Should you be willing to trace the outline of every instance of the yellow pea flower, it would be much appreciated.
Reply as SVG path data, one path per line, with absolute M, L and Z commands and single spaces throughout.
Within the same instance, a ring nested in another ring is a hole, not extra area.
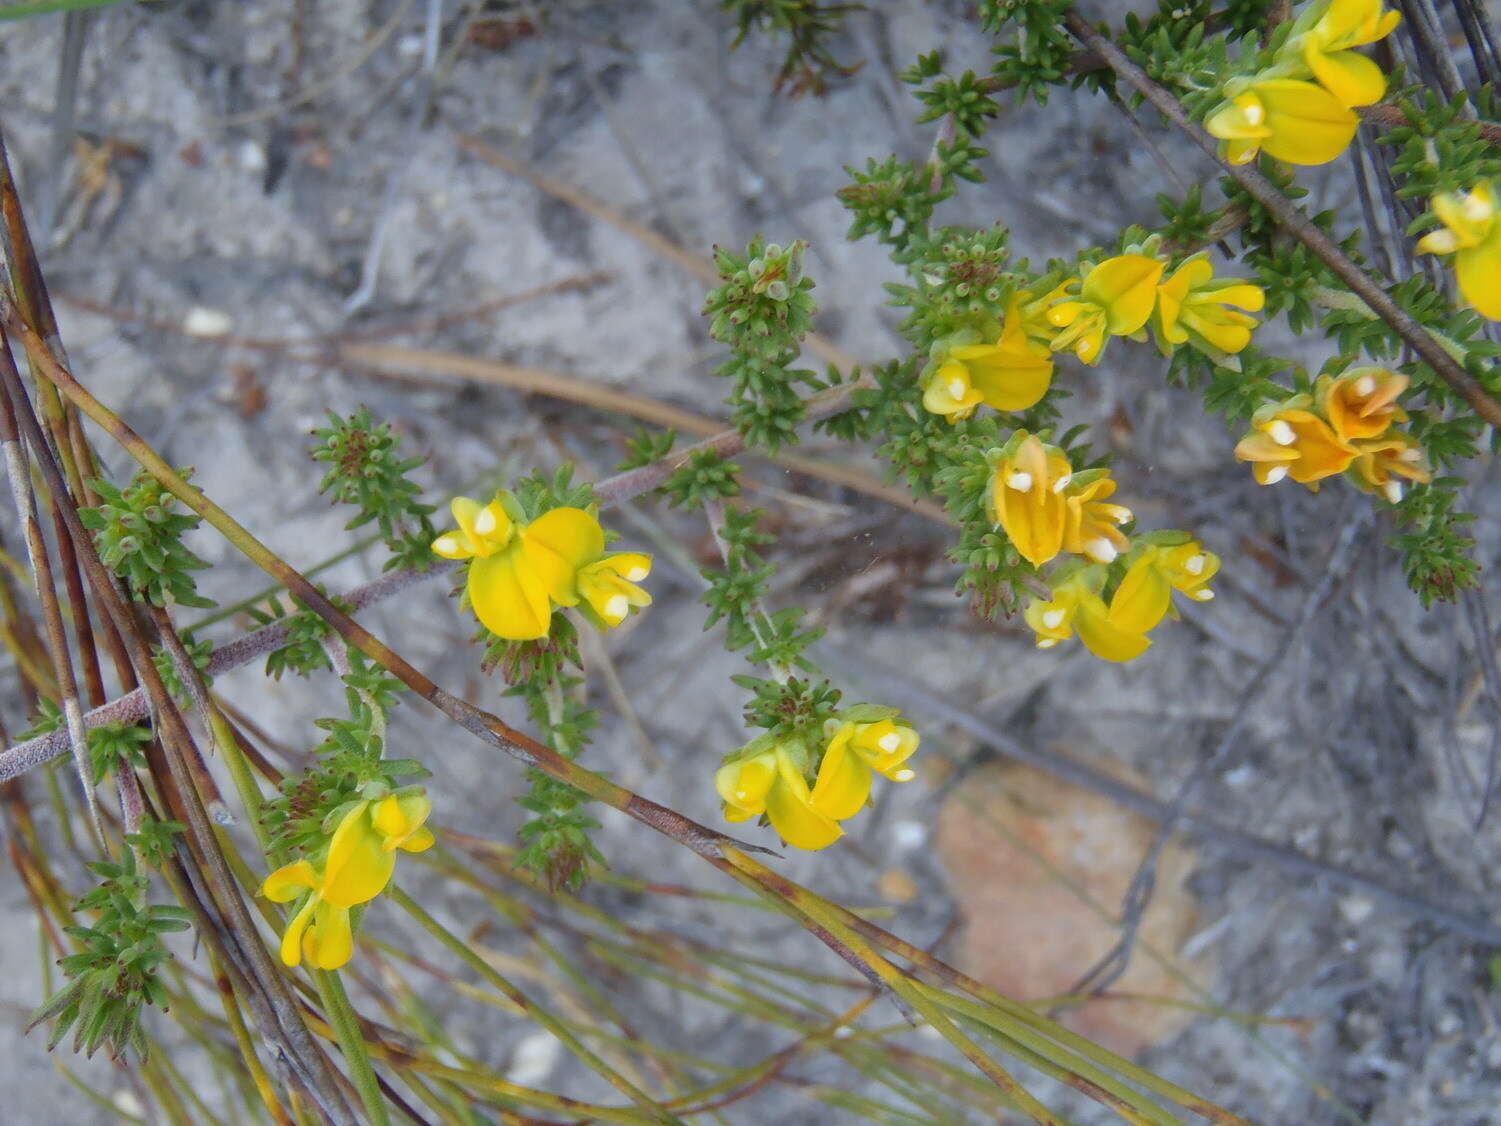
M 903 764 L 918 748 L 919 737 L 916 731 L 904 723 L 889 718 L 872 723 L 845 722 L 839 725 L 827 744 L 810 799 L 814 809 L 835 820 L 843 820 L 854 816 L 868 803 L 875 772 L 897 782 L 906 782 L 916 777 L 916 772 Z
M 1030 340 L 1019 305 L 1028 295 L 1022 292 L 1013 299 L 995 343 L 956 342 L 945 348 L 943 362 L 934 367 L 925 379 L 923 404 L 930 412 L 947 416 L 954 423 L 970 416 L 981 403 L 1002 411 L 1026 410 L 1038 402 L 1050 386 L 1054 366 L 1046 346 Z
M 1049 345 L 1054 351 L 1071 350 L 1086 364 L 1098 362 L 1108 335 L 1129 335 L 1140 330 L 1150 318 L 1156 299 L 1156 287 L 1166 264 L 1155 257 L 1138 254 L 1127 254 L 1106 259 L 1083 275 L 1078 298 L 1067 298 L 1049 307 L 1048 321 L 1060 330 Z
M 1352 369 L 1335 379 L 1321 379 L 1318 394 L 1322 412 L 1326 416 L 1335 435 L 1343 441 L 1348 442 L 1373 438 L 1385 432 L 1392 423 L 1406 421 L 1407 415 L 1395 401 L 1410 384 L 1409 376 L 1382 368 L 1365 367 Z
M 1443 227 L 1424 236 L 1417 244 L 1418 253 L 1454 254 L 1456 277 L 1461 294 L 1481 315 L 1493 320 L 1501 320 L 1501 216 L 1498 212 L 1497 189 L 1494 184 L 1482 183 L 1465 192 L 1436 194 L 1430 202 Z
M 653 561 L 649 555 L 628 552 L 609 555 L 582 567 L 577 573 L 577 589 L 581 598 L 608 628 L 619 625 L 633 609 L 651 605 L 651 595 L 636 584 L 649 575 Z
M 1116 482 L 1107 476 L 1101 476 L 1081 487 L 1070 485 L 1065 492 L 1066 517 L 1062 545 L 1064 551 L 1083 555 L 1098 563 L 1107 564 L 1129 549 L 1129 540 L 1118 528 L 1133 519 L 1130 508 L 1105 500 L 1116 492 Z
M 269 873 L 260 891 L 274 902 L 287 902 L 306 894 L 305 902 L 285 928 L 280 950 L 281 959 L 287 966 L 298 966 L 304 957 L 318 969 L 337 969 L 348 962 L 354 949 L 349 910 L 373 899 L 385 889 L 394 871 L 396 849 L 416 853 L 431 847 L 434 837 L 424 823 L 432 807 L 429 799 L 422 794 L 358 801 L 345 813 L 331 837 L 319 869 L 305 857 Z
M 1214 594 L 1207 584 L 1220 570 L 1221 560 L 1216 554 L 1206 551 L 1195 539 L 1176 545 L 1155 544 L 1147 546 L 1128 568 L 1111 602 L 1110 617 L 1114 624 L 1129 632 L 1144 634 L 1157 626 L 1172 610 L 1172 591 L 1177 590 L 1200 602 L 1213 600 Z
M 604 532 L 594 515 L 576 507 L 555 507 L 527 525 L 512 519 L 499 497 L 484 506 L 460 496 L 450 504 L 458 529 L 438 537 L 432 544 L 434 552 L 448 559 L 470 559 L 467 587 L 470 602 L 480 622 L 498 636 L 513 640 L 530 640 L 547 636 L 554 604 L 571 607 L 581 600 L 575 583 L 580 567 L 603 556 Z
M 1383 495 L 1391 503 L 1396 504 L 1402 499 L 1404 488 L 1401 478 L 1420 483 L 1429 483 L 1433 478 L 1433 473 L 1426 461 L 1423 449 L 1412 436 L 1402 431 L 1392 430 L 1377 439 L 1355 443 L 1359 453 L 1352 464 L 1350 476 L 1357 485 L 1366 491 Z
M 722 766 L 716 774 L 716 789 L 723 801 L 725 818 L 732 822 L 740 822 L 765 814 L 778 834 L 790 845 L 810 851 L 822 850 L 844 834 L 836 820 L 813 807 L 809 787 L 803 771 L 785 745 L 776 747 Z
M 999 524 L 1021 555 L 1035 566 L 1040 566 L 1061 552 L 1068 519 L 1068 505 L 1062 493 L 1071 479 L 1071 467 L 1067 459 L 1055 448 L 1045 446 L 1035 435 L 1018 432 L 1014 452 L 999 461 L 991 485 L 991 507 L 993 519 Z
M 1261 149 L 1277 159 L 1300 165 L 1319 165 L 1336 159 L 1352 142 L 1360 120 L 1355 113 L 1320 85 L 1295 79 L 1263 79 L 1221 103 L 1208 117 L 1204 126 L 1210 134 L 1225 141 L 1221 154 L 1232 164 L 1248 164 Z
M 1264 486 L 1274 484 L 1289 476 L 1300 483 L 1309 484 L 1342 472 L 1352 463 L 1357 451 L 1339 438 L 1324 420 L 1308 410 L 1284 408 L 1254 423 L 1254 428 L 1234 447 L 1237 460 L 1251 462 L 1256 481 Z
M 1037 648 L 1051 648 L 1077 634 L 1090 651 L 1105 660 L 1123 662 L 1132 659 L 1146 651 L 1151 643 L 1143 630 L 1128 628 L 1131 615 L 1121 614 L 1124 624 L 1115 620 L 1118 594 L 1108 609 L 1101 596 L 1105 573 L 1102 567 L 1087 567 L 1053 586 L 1051 600 L 1033 599 L 1024 612 L 1024 619 L 1037 636 Z
M 1157 286 L 1157 300 L 1154 321 L 1160 347 L 1165 354 L 1174 346 L 1189 342 L 1199 345 L 1202 341 L 1217 353 L 1238 354 L 1249 344 L 1253 329 L 1260 323 L 1249 314 L 1228 307 L 1257 311 L 1264 307 L 1264 292 L 1259 286 L 1237 279 L 1214 279 L 1212 264 L 1205 257 L 1194 257 L 1186 261 L 1168 278 Z
M 1401 14 L 1393 10 L 1382 11 L 1382 0 L 1324 0 L 1311 6 L 1295 24 L 1287 46 L 1298 49 L 1304 63 L 1322 85 L 1346 107 L 1370 105 L 1381 100 L 1386 90 L 1386 79 L 1377 63 L 1351 49 L 1375 42 L 1389 35 L 1401 22 Z

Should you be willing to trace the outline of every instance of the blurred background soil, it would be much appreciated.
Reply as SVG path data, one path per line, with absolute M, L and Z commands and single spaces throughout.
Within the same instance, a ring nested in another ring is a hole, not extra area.
M 887 0 L 851 17 L 835 54 L 864 65 L 817 97 L 773 92 L 782 47 L 754 36 L 739 49 L 717 3 L 463 3 L 458 0 L 265 0 L 242 4 L 172 1 L 110 8 L 87 19 L 72 129 L 54 129 L 64 21 L 56 16 L 0 26 L 0 112 L 29 215 L 53 231 L 44 259 L 74 370 L 175 463 L 290 562 L 311 568 L 349 543 L 306 450 L 323 413 L 365 406 L 399 428 L 434 499 L 572 458 L 585 476 L 605 476 L 622 457 L 630 423 L 615 414 L 503 385 L 517 366 L 722 418 L 724 386 L 708 374 L 721 357 L 699 314 L 705 283 L 631 233 L 631 223 L 700 258 L 755 236 L 808 239 L 822 332 L 866 363 L 904 354 L 883 284 L 900 277 L 876 245 L 846 243 L 842 166 L 928 152 L 934 132 L 894 73 L 928 50 L 944 49 L 952 71 L 985 64 L 985 44 L 965 3 Z M 1167 386 L 1154 350 L 1120 343 L 1097 370 L 1060 364 L 1069 421 L 1091 423 L 1144 527 L 1188 527 L 1225 559 L 1217 594 L 1128 667 L 1102 664 L 1074 645 L 1040 653 L 1019 621 L 981 624 L 955 595 L 942 524 L 864 494 L 746 457 L 750 491 L 782 538 L 773 604 L 805 604 L 829 633 L 817 656 L 850 697 L 902 705 L 923 731 L 921 782 L 889 789 L 827 854 L 787 856 L 782 869 L 843 902 L 883 907 L 889 928 L 1027 999 L 1064 995 L 1115 942 L 1125 887 L 1154 840 L 1154 816 L 1201 764 L 1186 829 L 1166 851 L 1126 978 L 1068 1019 L 1259 1123 L 1497 1123 L 1501 1012 L 1487 964 L 1501 940 L 1495 872 L 1501 817 L 1481 806 L 1498 743 L 1493 570 L 1475 599 L 1425 612 L 1404 585 L 1389 525 L 1346 485 L 1260 489 L 1230 455 L 1234 436 L 1189 393 Z M 703 822 L 718 823 L 711 774 L 720 754 L 746 740 L 730 675 L 748 670 L 703 628 L 697 571 L 713 550 L 702 523 L 653 501 L 618 514 L 627 543 L 657 552 L 653 609 L 604 641 L 628 707 L 594 678 L 605 721 L 585 763 Z M 1069 255 L 1156 216 L 1153 197 L 1211 177 L 1209 163 L 1144 115 L 1136 127 L 1103 98 L 1059 92 L 1045 109 L 1006 106 L 987 138 L 989 179 L 943 207 L 943 221 L 1009 225 L 1020 254 Z M 65 1081 L 23 1021 L 42 994 L 35 925 L 18 879 L 1 873 L 0 1121 L 111 1121 Z M 424 758 L 442 824 L 508 840 L 519 823 L 523 773 L 410 701 L 396 712 L 394 753 Z M 514 719 L 442 580 L 367 612 L 361 619 L 438 682 Z M 586 897 L 622 917 L 827 972 L 838 964 L 808 936 L 775 920 L 596 886 Z M 782 1045 L 765 1030 L 641 983 L 615 981 L 648 1032 L 742 1064 Z M 333 678 L 267 680 L 255 664 L 218 682 L 273 738 L 302 749 L 321 739 L 310 721 L 342 706 Z M 484 1059 L 583 1098 L 594 1083 L 504 1013 L 457 1007 L 454 1032 Z M 617 873 L 728 891 L 686 851 L 607 811 L 599 841 Z M 229 604 L 265 588 L 260 572 L 203 531 L 204 592 Z M 785 1084 L 726 1111 L 734 1122 L 836 1122 Z M 610 206 L 624 222 L 603 221 L 485 159 L 483 146 Z M 1470 497 L 1482 563 L 1497 559 L 1495 471 L 1477 463 Z M 1315 207 L 1359 215 L 1339 170 L 1307 175 Z M 370 580 L 381 561 L 361 555 L 318 574 L 332 591 Z M 98 1059 L 79 1070 L 130 1110 L 129 1086 Z M 874 460 L 818 437 L 800 451 L 872 470 Z M 460 931 L 476 925 L 462 897 L 434 890 L 438 911 Z M 1264 343 L 1319 363 L 1274 322 Z M 820 1062 L 800 1071 L 819 1082 L 858 1082 Z M 367 924 L 387 938 L 407 933 L 378 907 Z M 1059 1097 L 1080 1122 L 1106 1121 L 1106 1112 Z M 250 623 L 244 615 L 205 634 L 222 641 Z M 26 725 L 11 694 L 3 719 L 12 732 Z

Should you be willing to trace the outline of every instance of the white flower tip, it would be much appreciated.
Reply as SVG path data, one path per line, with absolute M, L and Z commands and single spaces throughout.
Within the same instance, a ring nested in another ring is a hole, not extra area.
M 951 398 L 958 400 L 963 399 L 967 391 L 967 387 L 963 380 L 956 379 L 949 381 L 948 390 Z
M 1052 490 L 1055 494 L 1060 494 L 1068 487 L 1072 480 L 1072 474 L 1064 474 L 1053 483 Z
M 1054 647 L 1059 643 L 1058 639 L 1044 638 L 1037 641 L 1037 648 L 1042 649 L 1048 649 Z
M 649 568 L 637 566 L 631 569 L 626 575 L 627 580 L 633 582 L 638 582 L 645 579 L 649 574 Z
M 1360 377 L 1355 384 L 1356 393 L 1362 396 L 1367 396 L 1373 393 L 1376 388 L 1376 382 L 1373 376 L 1367 374 Z
M 435 552 L 447 555 L 457 553 L 460 549 L 460 545 L 456 537 L 450 534 L 437 537 L 432 546 Z
M 1462 205 L 1462 211 L 1466 219 L 1478 223 L 1484 221 L 1492 216 L 1494 208 L 1487 198 L 1479 193 L 1473 192 L 1467 194 Z
M 1113 561 L 1119 553 L 1115 546 L 1107 539 L 1102 537 L 1086 543 L 1084 552 L 1088 557 L 1100 563 L 1107 564 Z
M 1023 471 L 1014 471 L 1007 479 L 1007 486 L 1016 491 L 1023 493 L 1029 492 L 1034 483 L 1031 475 Z
M 1416 463 L 1422 459 L 1423 454 L 1421 449 L 1415 447 L 1402 450 L 1397 456 L 1400 461 L 1412 463 Z
M 1264 109 L 1259 103 L 1254 102 L 1244 106 L 1244 112 L 1245 119 L 1249 125 L 1260 125 L 1264 119 L 1265 114 Z
M 1205 602 L 1213 600 L 1215 596 L 1212 590 L 1205 588 L 1193 592 L 1192 597 L 1198 601 Z
M 617 622 L 624 619 L 629 611 L 629 600 L 626 595 L 618 594 L 608 599 L 604 608 L 604 617 Z
M 1288 476 L 1289 470 L 1286 465 L 1276 465 L 1266 473 L 1265 483 L 1268 485 L 1273 485 L 1278 483 Z
M 893 773 L 890 777 L 897 782 L 904 782 L 909 781 L 916 777 L 916 772 L 909 768 L 904 768 Z
M 736 801 L 743 804 L 747 804 L 749 801 L 749 791 L 744 789 L 740 789 L 735 792 L 735 797 Z
M 476 532 L 481 535 L 487 535 L 496 530 L 498 522 L 492 509 L 487 506 L 480 511 L 476 518 L 474 526 Z
M 1185 565 L 1185 570 L 1190 574 L 1196 576 L 1202 574 L 1207 564 L 1207 559 L 1205 555 L 1201 553 L 1195 555 L 1186 561 Z
M 1058 609 L 1054 609 L 1045 612 L 1042 617 L 1043 625 L 1049 629 L 1055 629 L 1061 626 L 1066 616 L 1065 611 Z
M 900 745 L 900 736 L 893 731 L 881 737 L 877 742 L 878 747 L 883 751 L 889 753 L 896 751 Z
M 1283 419 L 1276 419 L 1266 431 L 1276 443 L 1283 446 L 1291 446 L 1296 440 L 1296 434 L 1290 425 Z
M 1388 501 L 1393 504 L 1397 504 L 1401 501 L 1403 494 L 1403 488 L 1401 482 L 1395 479 L 1390 479 L 1383 485 L 1383 490 Z

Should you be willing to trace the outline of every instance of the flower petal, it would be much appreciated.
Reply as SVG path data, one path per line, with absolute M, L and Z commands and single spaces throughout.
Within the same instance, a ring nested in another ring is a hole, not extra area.
M 1304 51 L 1304 60 L 1322 85 L 1346 107 L 1371 105 L 1381 100 L 1386 90 L 1386 76 L 1373 60 L 1353 51 L 1344 50 L 1327 53 L 1310 44 Z
M 1455 264 L 1457 282 L 1464 297 L 1482 315 L 1492 320 L 1501 320 L 1501 219 L 1497 219 L 1496 230 L 1486 242 L 1476 248 L 1460 250 L 1456 255 Z
M 1326 90 L 1312 83 L 1289 79 L 1272 79 L 1257 84 L 1255 90 L 1265 107 L 1271 134 L 1263 140 L 1262 146 L 1272 157 L 1301 165 L 1319 165 L 1333 160 L 1346 150 L 1353 138 L 1359 123 L 1357 115 Z
M 1090 651 L 1103 659 L 1115 662 L 1129 661 L 1142 653 L 1151 645 L 1150 640 L 1142 633 L 1125 629 L 1115 623 L 1099 608 L 1082 606 L 1074 624 L 1080 638 Z
M 318 886 L 319 879 L 316 871 L 307 859 L 299 859 L 274 871 L 267 876 L 261 887 L 261 894 L 276 903 L 289 902 L 305 892 Z
M 303 934 L 303 954 L 312 965 L 319 969 L 328 970 L 339 969 L 350 961 L 353 953 L 353 937 L 348 908 L 322 902 L 318 904 L 313 923 Z
M 870 764 L 852 749 L 851 742 L 855 729 L 854 723 L 846 723 L 837 732 L 826 748 L 810 798 L 811 807 L 825 816 L 840 820 L 855 816 L 868 802 L 872 784 L 872 770 Z
M 727 764 L 716 772 L 715 780 L 716 790 L 729 809 L 742 815 L 730 820 L 739 820 L 758 815 L 765 810 L 767 794 L 777 778 L 776 752 L 767 752 L 751 758 Z
M 498 636 L 512 640 L 530 640 L 547 636 L 551 622 L 551 609 L 547 591 L 541 582 L 529 576 L 524 578 L 518 566 L 521 552 L 516 544 L 509 549 L 486 558 L 475 559 L 469 566 L 467 589 L 471 604 L 481 623 Z
M 1160 571 L 1157 549 L 1150 549 L 1131 565 L 1112 598 L 1108 612 L 1109 622 L 1124 631 L 1144 635 L 1160 623 L 1170 609 L 1172 587 Z
M 312 919 L 314 910 L 319 902 L 317 896 L 309 896 L 306 902 L 288 923 L 283 935 L 280 947 L 280 957 L 284 964 L 290 967 L 296 967 L 302 962 L 303 938 L 307 928 Z
M 579 598 L 575 584 L 577 570 L 601 557 L 605 546 L 603 530 L 598 520 L 585 510 L 574 507 L 560 507 L 547 512 L 527 526 L 522 533 L 523 561 L 520 565 L 529 576 L 533 577 L 552 600 L 563 606 L 577 605 Z
M 789 845 L 811 851 L 819 850 L 831 844 L 844 834 L 838 822 L 810 806 L 808 786 L 784 752 L 778 756 L 778 778 L 768 794 L 766 811 L 774 829 Z
M 1100 305 L 1106 311 L 1106 325 L 1110 334 L 1121 335 L 1134 333 L 1145 325 L 1152 312 L 1156 299 L 1156 287 L 1166 265 L 1159 259 L 1145 255 L 1131 254 L 1113 257 L 1096 266 L 1084 279 L 1081 296 Z
M 395 857 L 383 847 L 382 837 L 371 820 L 371 802 L 362 802 L 344 816 L 331 838 L 320 893 L 321 898 L 340 907 L 349 907 L 372 899 L 385 889 L 394 870 Z

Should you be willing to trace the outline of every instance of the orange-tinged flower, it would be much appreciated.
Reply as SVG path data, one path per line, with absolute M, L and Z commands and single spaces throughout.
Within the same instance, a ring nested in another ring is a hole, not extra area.
M 1225 159 L 1234 164 L 1248 164 L 1262 148 L 1271 156 L 1298 165 L 1318 165 L 1334 160 L 1351 144 L 1360 120 L 1355 113 L 1320 85 L 1295 79 L 1264 79 L 1223 102 L 1209 116 L 1204 124 L 1208 132 L 1226 142 L 1221 148 Z
M 1356 456 L 1356 450 L 1337 436 L 1326 422 L 1308 410 L 1285 408 L 1255 423 L 1253 429 L 1234 447 L 1237 460 L 1251 462 L 1256 480 L 1263 485 L 1274 484 L 1289 476 L 1300 483 L 1309 484 L 1344 471 Z
M 1054 586 L 1051 600 L 1033 599 L 1024 612 L 1024 619 L 1037 636 L 1038 648 L 1050 648 L 1077 634 L 1090 651 L 1101 658 L 1115 662 L 1127 661 L 1145 652 L 1151 643 L 1143 630 L 1132 629 L 1113 620 L 1113 605 L 1108 609 L 1100 594 L 1104 579 L 1104 568 L 1090 567 L 1076 573 Z
M 1095 562 L 1107 564 L 1129 549 L 1129 540 L 1118 528 L 1132 519 L 1132 511 L 1125 506 L 1108 502 L 1107 498 L 1116 493 L 1117 483 L 1106 475 L 1081 486 L 1071 485 L 1065 489 L 1066 519 L 1062 548 L 1067 552 L 1084 555 Z
M 1397 504 L 1402 498 L 1404 489 L 1402 479 L 1422 483 L 1431 482 L 1433 473 L 1427 462 L 1422 448 L 1410 434 L 1393 429 L 1377 439 L 1355 443 L 1359 452 L 1352 465 L 1350 475 L 1356 484 L 1366 491 L 1383 495 L 1390 503 Z
M 844 820 L 857 814 L 868 802 L 875 772 L 897 782 L 911 781 L 917 774 L 904 763 L 918 748 L 919 738 L 915 729 L 889 718 L 873 723 L 845 722 L 839 725 L 827 744 L 811 794 L 811 806 L 829 817 Z
M 1353 368 L 1334 380 L 1320 380 L 1319 397 L 1324 412 L 1336 437 L 1346 442 L 1373 438 L 1385 432 L 1392 423 L 1405 421 L 1407 416 L 1396 401 L 1410 383 L 1409 376 L 1382 368 Z
M 1127 254 L 1106 259 L 1084 274 L 1078 298 L 1066 298 L 1048 308 L 1048 321 L 1059 330 L 1049 345 L 1055 351 L 1071 350 L 1086 364 L 1098 362 L 1108 335 L 1129 335 L 1140 330 L 1150 318 L 1156 299 L 1156 287 L 1166 264 L 1155 257 L 1138 254 Z
M 1501 210 L 1498 206 L 1498 191 L 1494 184 L 1482 183 L 1466 192 L 1437 194 L 1430 202 L 1443 227 L 1423 237 L 1416 246 L 1419 253 L 1454 254 L 1456 277 L 1461 294 L 1482 315 L 1493 320 L 1501 320 Z
M 1381 100 L 1386 90 L 1386 77 L 1374 61 L 1350 49 L 1378 41 L 1392 32 L 1400 22 L 1401 14 L 1391 10 L 1383 11 L 1382 0 L 1326 0 L 1311 6 L 1295 24 L 1288 45 L 1297 47 L 1304 63 L 1322 85 L 1346 107 L 1370 105 Z
M 288 902 L 305 894 L 305 901 L 286 927 L 279 953 L 287 966 L 298 966 L 304 958 L 319 969 L 336 969 L 349 961 L 354 948 L 349 909 L 374 899 L 384 890 L 393 875 L 396 850 L 419 852 L 432 846 L 434 837 L 424 823 L 432 807 L 425 794 L 417 792 L 356 802 L 340 820 L 318 865 L 303 857 L 267 875 L 261 892 L 274 902 Z
M 1021 555 L 1035 566 L 1040 566 L 1061 552 L 1068 519 L 1067 503 L 1061 493 L 1071 479 L 1071 466 L 1061 452 L 1046 446 L 1034 435 L 1018 432 L 1013 453 L 998 462 L 991 486 L 992 515 Z
M 1249 344 L 1253 330 L 1259 322 L 1248 314 L 1229 307 L 1257 311 L 1264 307 L 1264 292 L 1259 286 L 1237 279 L 1214 279 L 1212 264 L 1205 257 L 1195 257 L 1186 261 L 1169 277 L 1157 286 L 1157 300 L 1154 323 L 1162 350 L 1167 353 L 1174 346 L 1189 342 L 1207 344 L 1211 350 L 1226 354 L 1238 354 Z
M 740 822 L 765 814 L 778 834 L 790 845 L 810 851 L 821 850 L 841 837 L 843 832 L 836 820 L 812 807 L 809 787 L 803 771 L 787 747 L 778 746 L 727 764 L 716 773 L 716 788 L 724 803 L 725 817 L 732 822 Z

